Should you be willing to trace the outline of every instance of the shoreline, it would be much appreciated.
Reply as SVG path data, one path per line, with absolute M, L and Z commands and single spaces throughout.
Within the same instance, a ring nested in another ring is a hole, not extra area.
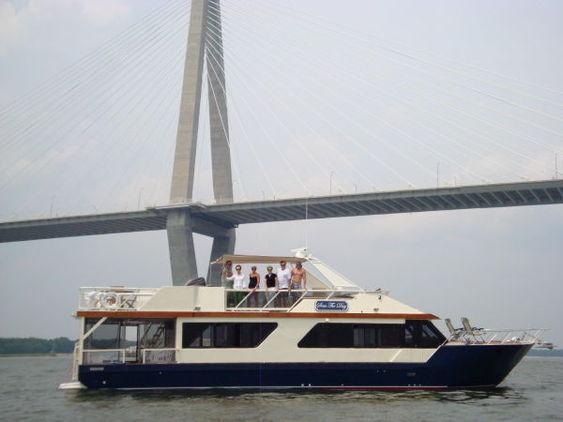
M 31 357 L 40 356 L 53 357 L 71 355 L 73 354 L 70 352 L 66 353 L 62 352 L 59 353 L 0 353 L 0 358 L 5 357 Z

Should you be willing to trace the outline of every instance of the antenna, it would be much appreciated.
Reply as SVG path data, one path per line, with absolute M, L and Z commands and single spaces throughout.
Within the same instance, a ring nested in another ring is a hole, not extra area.
M 305 203 L 305 247 L 307 251 L 308 249 L 308 198 L 306 198 Z

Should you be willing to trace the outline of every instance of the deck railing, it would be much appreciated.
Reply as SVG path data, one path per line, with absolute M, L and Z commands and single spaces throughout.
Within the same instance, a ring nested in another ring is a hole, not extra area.
M 285 290 L 263 289 L 248 290 L 225 289 L 225 309 L 232 311 L 267 311 L 271 310 L 284 311 L 289 311 L 305 299 L 328 300 L 349 299 L 361 292 L 375 294 L 381 296 L 389 293 L 380 289 L 372 291 L 335 289 L 310 290 L 304 289 Z M 80 288 L 78 310 L 101 310 L 130 311 L 139 310 L 159 290 L 148 288 L 130 288 L 116 286 L 112 287 L 88 287 Z
M 81 310 L 137 310 L 147 302 L 155 293 L 159 289 L 143 288 L 129 288 L 116 286 L 114 287 L 86 287 L 80 288 L 78 309 Z
M 176 363 L 176 354 L 178 350 L 173 348 L 163 348 L 159 349 L 142 349 L 142 363 L 149 364 L 161 364 Z
M 96 365 L 119 364 L 127 363 L 136 364 L 142 363 L 145 364 L 158 364 L 175 363 L 178 349 L 172 348 L 163 348 L 159 349 L 151 348 L 145 348 L 138 350 L 134 347 L 118 349 L 93 349 L 83 350 L 82 355 L 82 365 Z
M 534 328 L 528 329 L 500 329 L 496 330 L 492 329 L 487 329 L 473 328 L 470 332 L 463 329 L 458 329 L 456 333 L 452 334 L 448 340 L 448 343 L 479 344 L 535 344 L 540 340 L 540 336 L 547 330 Z
M 82 364 L 87 365 L 126 363 L 127 349 L 99 349 L 91 350 L 83 350 L 82 357 Z
M 350 298 L 363 291 L 353 290 L 313 290 L 301 289 L 287 290 L 261 289 L 249 290 L 225 289 L 225 299 L 226 309 L 232 311 L 268 311 L 272 310 L 281 311 L 290 311 L 302 301 L 306 299 L 327 300 L 333 300 Z M 372 293 L 384 295 L 386 292 L 382 291 L 376 291 Z

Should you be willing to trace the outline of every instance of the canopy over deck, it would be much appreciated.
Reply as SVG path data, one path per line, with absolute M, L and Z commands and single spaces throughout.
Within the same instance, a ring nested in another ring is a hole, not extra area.
M 276 264 L 282 261 L 294 264 L 298 262 L 309 264 L 315 269 L 317 274 L 308 271 L 307 284 L 314 289 L 328 289 L 352 291 L 360 291 L 361 288 L 341 274 L 318 259 L 310 255 L 306 255 L 306 249 L 296 249 L 295 251 L 297 256 L 269 256 L 247 255 L 223 255 L 211 264 L 220 264 L 224 265 L 228 260 L 235 264 Z
M 225 264 L 228 260 L 235 264 L 276 264 L 282 261 L 290 263 L 304 262 L 308 259 L 299 257 L 289 256 L 270 256 L 248 255 L 223 255 L 211 264 Z

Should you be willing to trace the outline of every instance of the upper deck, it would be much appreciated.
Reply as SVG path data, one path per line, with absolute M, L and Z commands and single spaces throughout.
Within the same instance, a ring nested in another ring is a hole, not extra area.
M 425 313 L 391 298 L 388 293 L 381 290 L 368 291 L 324 289 L 295 290 L 290 293 L 285 290 L 276 291 L 272 289 L 241 290 L 227 289 L 220 287 L 188 286 L 175 287 L 168 286 L 155 289 L 113 287 L 87 287 L 81 289 L 77 316 L 94 317 L 99 316 L 140 318 L 203 316 L 246 317 L 312 317 L 351 318 L 436 319 L 435 315 Z
M 244 317 L 318 317 L 349 318 L 428 319 L 436 319 L 434 315 L 425 313 L 391 298 L 387 292 L 381 289 L 366 291 L 321 261 L 299 251 L 296 257 L 279 257 L 236 255 L 227 255 L 220 258 L 211 265 L 224 265 L 228 262 L 241 265 L 269 264 L 282 261 L 307 265 L 307 288 L 289 290 L 269 288 L 243 289 L 231 289 L 223 287 L 195 286 L 167 286 L 153 289 L 143 288 L 130 288 L 121 286 L 107 287 L 86 287 L 81 289 L 77 315 L 90 317 L 99 316 L 130 317 L 139 318 L 205 316 Z

